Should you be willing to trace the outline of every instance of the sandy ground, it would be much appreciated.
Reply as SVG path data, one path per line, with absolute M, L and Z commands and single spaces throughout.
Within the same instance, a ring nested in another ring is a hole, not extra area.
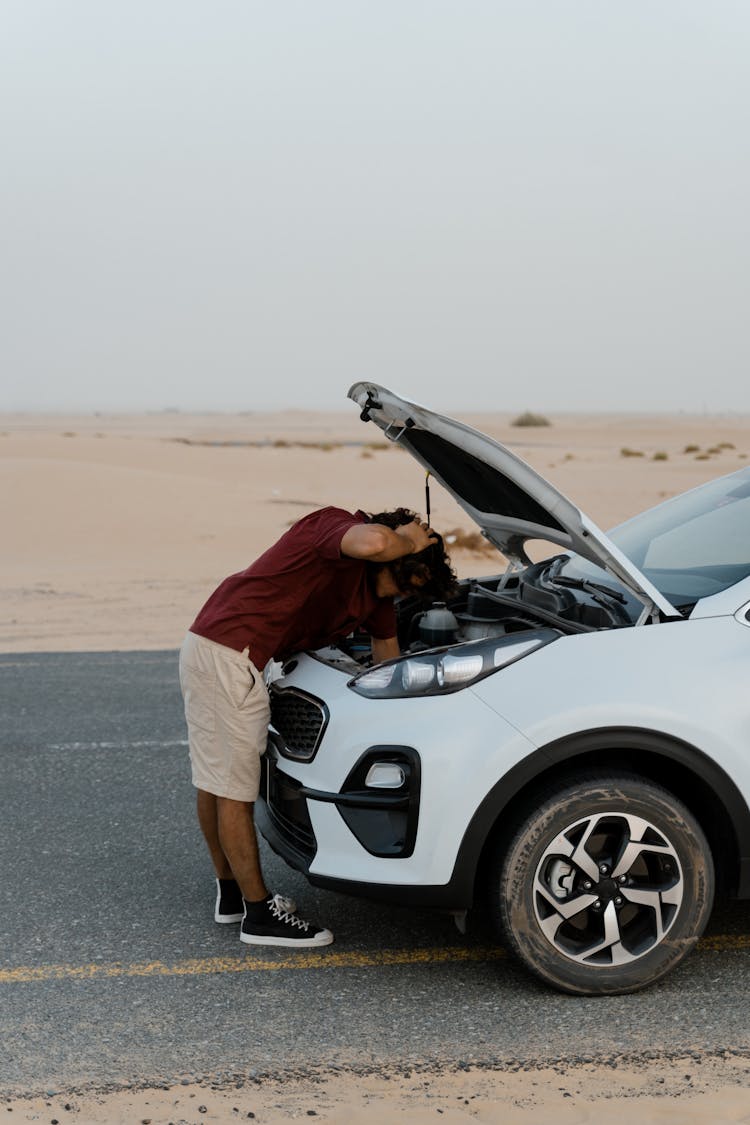
M 0 416 L 0 524 L 3 536 L 1 652 L 176 648 L 200 605 L 223 577 L 243 568 L 304 511 L 328 503 L 374 511 L 403 504 L 424 511 L 424 473 L 408 454 L 386 443 L 375 426 L 361 424 L 355 408 L 338 416 L 299 413 L 198 416 L 168 413 L 139 416 Z M 507 417 L 488 415 L 464 419 L 506 442 L 605 528 L 681 490 L 742 466 L 750 451 L 750 431 L 745 418 L 555 416 L 549 428 L 512 428 Z M 432 490 L 433 525 L 442 531 L 474 531 L 467 515 L 436 485 Z M 455 551 L 454 560 L 461 576 L 497 571 L 498 557 Z
M 13 1112 L 10 1121 L 87 1125 L 194 1125 L 254 1120 L 259 1125 L 278 1125 L 291 1121 L 312 1120 L 331 1125 L 381 1125 L 395 1121 L 403 1125 L 471 1125 L 635 1125 L 714 1125 L 750 1121 L 750 1060 L 728 1054 L 722 1058 L 699 1059 L 694 1056 L 657 1063 L 566 1066 L 493 1070 L 410 1071 L 388 1075 L 327 1075 L 271 1081 L 239 1082 L 231 1088 L 216 1089 L 209 1085 L 177 1086 L 156 1090 L 127 1090 L 109 1093 L 63 1094 L 47 1098 L 19 1099 L 0 1104 L 0 1111 Z
M 374 511 L 402 504 L 424 510 L 424 473 L 404 452 L 385 445 L 376 427 L 362 425 L 354 408 L 337 416 L 297 412 L 198 416 L 168 413 L 139 416 L 0 416 L 0 518 L 3 535 L 1 653 L 176 648 L 203 600 L 224 576 L 240 569 L 306 510 L 328 503 Z M 254 1118 L 263 1125 L 310 1117 L 339 1125 L 397 1121 L 417 1125 L 431 1121 L 574 1125 L 585 1122 L 750 1122 L 750 1060 L 729 1054 L 725 1057 L 590 1066 L 375 1075 L 328 1074 L 219 1089 L 207 1086 L 64 1095 L 0 1103 L 0 1111 L 14 1121 L 105 1123 L 231 1122 Z M 506 416 L 486 415 L 462 419 L 507 443 L 605 528 L 666 497 L 745 464 L 750 453 L 749 419 L 739 417 L 551 416 L 552 426 L 520 430 Z M 442 531 L 472 532 L 468 518 L 436 485 L 432 495 L 433 524 Z M 461 550 L 453 555 L 460 575 L 491 573 L 499 568 L 495 556 Z

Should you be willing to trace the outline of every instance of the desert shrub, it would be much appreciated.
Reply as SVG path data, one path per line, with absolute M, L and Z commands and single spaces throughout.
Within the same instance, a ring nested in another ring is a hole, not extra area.
M 717 444 L 717 448 L 722 449 L 733 450 L 737 448 L 733 443 L 729 442 L 721 442 Z
M 710 455 L 719 455 L 722 451 L 722 446 L 713 446 L 706 451 Z
M 483 554 L 495 554 L 496 550 L 494 546 L 477 531 L 467 532 L 460 528 L 455 528 L 443 533 L 443 539 L 449 550 L 456 549 L 461 549 Z
M 635 450 L 628 447 L 622 447 L 619 454 L 623 457 L 641 457 L 645 456 L 644 452 L 639 450 Z
M 700 446 L 696 444 L 690 443 L 684 447 L 683 451 L 685 454 L 696 453 L 700 451 Z
M 653 455 L 652 460 L 657 461 L 664 461 L 668 460 L 668 453 L 664 451 L 656 451 Z
M 700 453 L 695 456 L 694 460 L 705 461 L 710 459 L 710 453 Z
M 551 422 L 543 415 L 534 413 L 530 411 L 526 411 L 512 420 L 510 424 L 515 427 L 537 427 L 550 426 Z

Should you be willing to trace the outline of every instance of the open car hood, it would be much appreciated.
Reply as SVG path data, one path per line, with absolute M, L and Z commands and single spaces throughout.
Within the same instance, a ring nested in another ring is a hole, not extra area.
M 378 384 L 358 381 L 347 393 L 361 408 L 361 419 L 374 422 L 390 440 L 401 444 L 451 494 L 493 544 L 514 564 L 529 565 L 524 544 L 530 540 L 547 540 L 594 563 L 613 575 L 650 610 L 657 609 L 666 616 L 681 617 L 679 612 L 593 522 L 526 463 L 501 444 L 470 427 L 404 399 Z

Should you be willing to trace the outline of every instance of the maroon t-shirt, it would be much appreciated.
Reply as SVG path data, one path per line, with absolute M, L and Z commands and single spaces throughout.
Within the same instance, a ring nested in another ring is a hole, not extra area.
M 224 580 L 203 606 L 190 631 L 241 652 L 247 645 L 251 659 L 260 670 L 272 658 L 280 659 L 292 653 L 321 647 L 363 625 L 374 638 L 385 639 L 396 635 L 396 620 L 392 597 L 377 598 L 372 585 L 372 571 L 366 562 L 340 555 L 341 540 L 348 528 L 367 521 L 363 512 L 352 513 L 329 506 L 303 517 L 247 569 Z

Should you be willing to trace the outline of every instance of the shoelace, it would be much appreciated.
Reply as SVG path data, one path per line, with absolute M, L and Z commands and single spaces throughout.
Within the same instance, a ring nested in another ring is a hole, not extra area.
M 278 904 L 282 911 L 289 914 L 294 914 L 296 911 L 296 903 L 292 898 L 285 896 L 280 893 L 277 893 L 271 896 L 274 902 Z
M 293 913 L 295 904 L 290 900 L 279 894 L 277 894 L 272 897 L 270 904 L 271 911 L 275 918 L 283 923 L 306 931 L 309 927 L 309 923 Z

